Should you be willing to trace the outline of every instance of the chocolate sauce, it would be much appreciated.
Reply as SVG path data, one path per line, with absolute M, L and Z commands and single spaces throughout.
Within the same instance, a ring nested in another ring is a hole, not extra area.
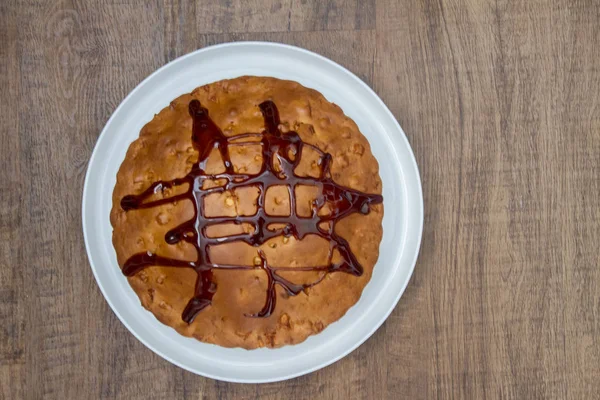
M 132 276 L 146 267 L 159 265 L 173 267 L 194 269 L 198 275 L 194 295 L 183 311 L 182 319 L 190 324 L 199 312 L 211 304 L 212 298 L 217 288 L 213 280 L 213 270 L 264 270 L 268 278 L 268 286 L 265 306 L 256 314 L 245 314 L 250 317 L 269 317 L 276 306 L 276 285 L 280 285 L 288 294 L 294 296 L 307 288 L 318 284 L 328 273 L 343 272 L 358 276 L 362 275 L 363 269 L 352 252 L 347 241 L 335 233 L 335 223 L 353 212 L 368 214 L 371 204 L 382 203 L 382 195 L 368 194 L 341 186 L 333 181 L 330 173 L 331 155 L 303 141 L 296 131 L 281 132 L 278 109 L 272 101 L 265 101 L 259 105 L 264 119 L 265 129 L 262 133 L 241 135 L 228 138 L 210 118 L 208 110 L 197 100 L 189 102 L 189 112 L 193 120 L 192 143 L 199 156 L 198 161 L 186 176 L 169 181 L 157 181 L 140 194 L 124 196 L 121 201 L 121 208 L 126 211 L 153 207 L 182 200 L 190 200 L 194 208 L 194 217 L 167 232 L 164 240 L 171 245 L 184 241 L 192 244 L 196 248 L 197 258 L 194 262 L 167 258 L 148 252 L 135 254 L 125 262 L 122 271 L 125 276 Z M 316 235 L 328 240 L 330 244 L 327 265 L 312 267 L 277 267 L 269 265 L 263 252 L 259 250 L 261 265 L 253 266 L 216 264 L 211 262 L 209 251 L 211 245 L 241 241 L 256 247 L 277 236 L 293 236 L 299 240 L 310 234 Z M 206 217 L 202 199 L 209 194 L 235 190 L 244 187 L 258 187 L 257 210 L 254 215 L 230 217 Z M 256 174 L 241 174 L 234 171 L 228 150 L 229 144 L 245 137 L 261 138 L 254 145 L 261 144 L 263 160 L 261 170 Z M 266 214 L 265 201 L 267 189 L 276 185 L 287 185 L 290 202 L 290 215 L 285 217 Z M 319 190 L 319 196 L 313 203 L 312 214 L 309 218 L 297 215 L 295 189 L 300 185 L 316 186 Z M 320 176 L 316 178 L 297 175 L 295 171 L 300 162 L 303 150 L 307 145 L 320 153 Z M 249 224 L 255 229 L 251 232 L 217 238 L 208 237 L 206 231 L 207 227 L 226 223 Z M 320 278 L 315 282 L 308 284 L 295 284 L 282 277 L 277 271 L 322 271 Z M 226 172 L 215 174 L 205 173 L 207 160 L 213 149 L 219 150 Z M 144 201 L 162 190 L 188 184 L 188 189 L 183 193 L 151 201 Z M 221 186 L 203 189 L 204 181 L 225 181 Z M 332 259 L 336 248 L 342 260 L 333 264 Z M 327 215 L 319 215 L 319 211 L 327 204 L 330 211 Z M 276 224 L 282 226 L 274 229 L 270 226 Z

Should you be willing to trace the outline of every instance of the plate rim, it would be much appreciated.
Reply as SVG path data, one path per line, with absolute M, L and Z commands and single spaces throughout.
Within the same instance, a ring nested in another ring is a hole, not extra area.
M 406 135 L 396 118 L 376 92 L 360 78 L 348 69 L 334 61 L 322 55 L 304 48 L 283 43 L 264 41 L 232 41 L 203 47 L 176 58 L 158 68 L 135 86 L 119 104 L 106 122 L 97 138 L 91 155 L 87 164 L 82 196 L 82 227 L 87 258 L 97 285 L 112 311 L 132 335 L 146 347 L 162 358 L 179 367 L 200 376 L 216 380 L 238 383 L 265 383 L 282 381 L 302 376 L 324 368 L 340 360 L 355 350 L 373 335 L 383 324 L 396 307 L 412 278 L 420 251 L 423 233 L 424 217 L 424 205 L 421 176 L 412 147 Z M 131 97 L 151 81 L 153 77 L 168 68 L 200 53 L 212 50 L 249 45 L 285 49 L 302 53 L 341 70 L 354 80 L 371 94 L 376 100 L 379 106 L 389 117 L 400 134 L 399 138 L 406 147 L 415 174 L 414 179 L 415 203 L 416 209 L 411 209 L 411 213 L 415 213 L 417 225 L 412 228 L 417 234 L 414 250 L 408 265 L 408 277 L 392 301 L 391 305 L 378 322 L 372 325 L 365 335 L 361 337 L 345 350 L 319 364 L 288 375 L 262 379 L 248 379 L 240 378 L 234 379 L 207 372 L 200 372 L 174 359 L 170 356 L 152 346 L 136 332 L 116 309 L 101 282 L 91 256 L 91 248 L 86 219 L 86 201 L 90 184 L 91 166 L 98 154 L 99 145 L 109 126 Z

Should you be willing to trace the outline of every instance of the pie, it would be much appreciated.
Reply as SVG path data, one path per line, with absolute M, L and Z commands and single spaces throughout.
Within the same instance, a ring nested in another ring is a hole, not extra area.
M 296 344 L 321 331 L 344 315 L 359 299 L 373 272 L 382 236 L 383 200 L 377 161 L 371 152 L 369 144 L 356 125 L 338 106 L 326 100 L 323 95 L 296 82 L 266 77 L 245 76 L 204 85 L 175 99 L 142 128 L 138 139 L 131 144 L 117 174 L 110 217 L 113 228 L 113 242 L 119 265 L 144 307 L 163 323 L 176 329 L 180 334 L 220 346 L 250 349 Z

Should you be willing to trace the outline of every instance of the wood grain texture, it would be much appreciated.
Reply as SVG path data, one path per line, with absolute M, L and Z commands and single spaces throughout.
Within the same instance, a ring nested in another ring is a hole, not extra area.
M 83 0 L 27 1 L 0 1 L 0 172 L 2 180 L 0 218 L 0 399 L 166 398 L 351 399 L 409 398 L 593 399 L 600 393 L 600 43 L 600 5 L 597 1 L 423 0 L 331 0 L 171 1 Z M 401 123 L 413 147 L 421 171 L 425 201 L 425 226 L 421 253 L 412 281 L 390 318 L 364 345 L 340 362 L 312 374 L 289 381 L 264 385 L 238 385 L 203 379 L 169 364 L 140 344 L 115 317 L 98 290 L 88 264 L 81 232 L 80 202 L 86 164 L 101 129 L 116 106 L 145 76 L 174 58 L 203 46 L 235 40 L 264 40 L 288 43 L 314 50 L 348 67 L 376 90 Z

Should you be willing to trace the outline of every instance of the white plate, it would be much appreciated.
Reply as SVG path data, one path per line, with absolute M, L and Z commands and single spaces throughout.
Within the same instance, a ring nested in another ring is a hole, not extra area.
M 99 286 L 108 303 L 125 326 L 146 346 L 167 360 L 189 371 L 215 379 L 237 382 L 270 382 L 288 379 L 320 369 L 344 357 L 371 336 L 393 310 L 408 283 L 416 261 L 421 239 L 423 219 L 423 204 L 419 172 L 409 144 L 401 128 L 386 106 L 370 88 L 352 73 L 328 59 L 303 49 L 281 44 L 257 42 L 238 42 L 204 48 L 177 59 L 158 70 L 137 86 L 117 108 L 102 131 L 90 160 L 84 186 L 82 214 L 86 247 L 92 269 Z M 175 330 L 158 322 L 155 317 L 141 306 L 140 301 L 120 271 L 111 241 L 112 230 L 109 220 L 112 192 L 115 184 L 117 171 L 131 142 L 137 138 L 142 127 L 173 99 L 204 84 L 241 75 L 268 76 L 298 81 L 305 86 L 319 91 L 329 100 L 339 105 L 357 124 L 369 141 L 380 166 L 385 209 L 383 222 L 384 234 L 380 249 L 380 256 L 371 279 L 358 303 L 340 320 L 328 326 L 322 333 L 310 337 L 303 343 L 278 349 L 245 350 L 224 348 L 181 336 Z

